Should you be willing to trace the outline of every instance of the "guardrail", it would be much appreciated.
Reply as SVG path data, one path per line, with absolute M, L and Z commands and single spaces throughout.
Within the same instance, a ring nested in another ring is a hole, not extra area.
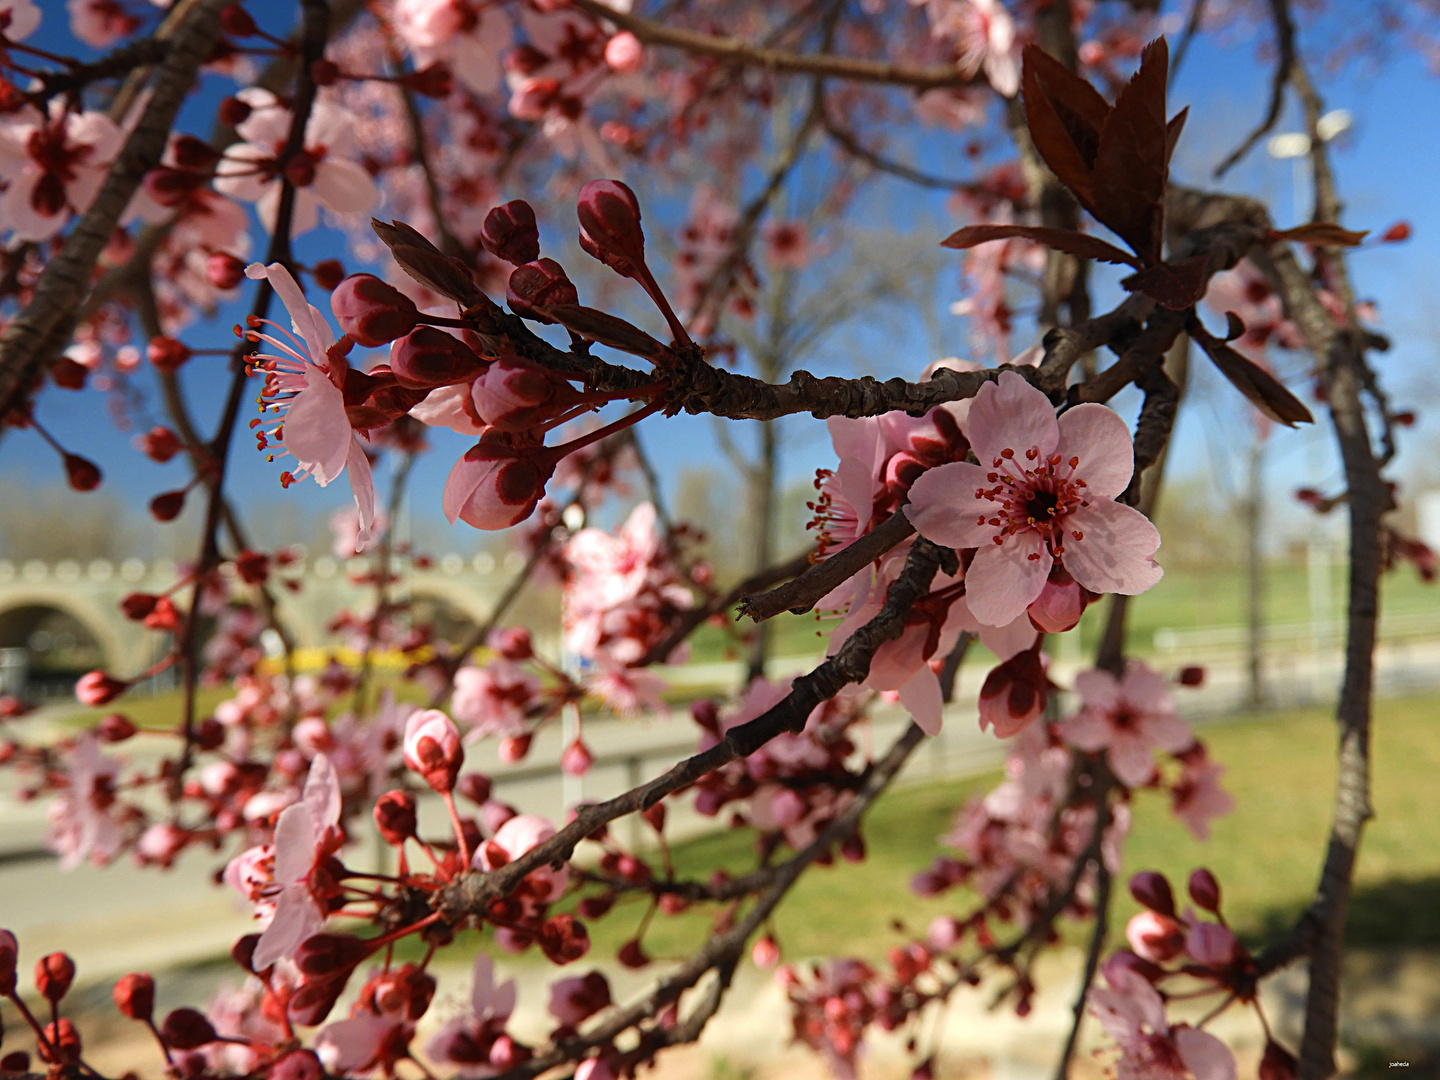
M 1248 639 L 1248 628 L 1239 625 L 1187 628 L 1159 628 L 1153 635 L 1154 648 L 1161 653 L 1202 650 L 1225 651 L 1242 649 Z M 1335 647 L 1343 643 L 1346 625 L 1342 619 L 1297 623 L 1271 623 L 1263 628 L 1262 640 L 1269 647 Z M 1440 636 L 1440 613 L 1421 612 L 1383 615 L 1380 620 L 1379 635 L 1381 642 Z

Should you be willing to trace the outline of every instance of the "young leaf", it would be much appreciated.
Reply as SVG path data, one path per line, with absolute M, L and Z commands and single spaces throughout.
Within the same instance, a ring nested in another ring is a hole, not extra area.
M 1016 225 L 981 225 L 962 228 L 941 242 L 941 246 L 958 249 L 966 249 L 982 243 L 1016 237 L 1032 240 L 1051 248 L 1080 258 L 1135 267 L 1139 265 L 1134 256 L 1099 238 L 1070 230 Z
M 397 221 L 388 224 L 372 218 L 372 229 L 389 248 L 398 265 L 411 277 L 436 293 L 453 299 L 463 307 L 468 306 L 479 299 L 480 293 L 468 269 L 459 260 L 446 256 L 419 232 L 407 224 Z
M 1313 423 L 1313 416 L 1305 405 L 1268 372 L 1218 339 L 1208 336 L 1195 335 L 1199 342 L 1223 375 L 1263 413 L 1276 422 L 1292 427 L 1300 423 Z
M 1101 133 L 1093 173 L 1095 216 L 1131 245 L 1146 264 L 1160 262 L 1163 239 L 1163 203 L 1168 173 L 1169 136 L 1166 118 L 1167 45 L 1162 37 L 1145 48 L 1139 70 L 1122 90 Z
M 1368 231 L 1354 231 L 1345 229 L 1334 223 L 1324 222 L 1315 222 L 1305 224 L 1274 233 L 1273 239 L 1310 244 L 1318 246 L 1343 247 L 1356 247 L 1362 242 Z
M 624 320 L 599 310 L 576 304 L 554 304 L 535 307 L 533 311 L 562 325 L 578 334 L 601 344 L 653 360 L 670 355 L 670 350 L 658 340 Z
M 1076 83 L 1091 95 L 1100 97 L 1089 84 L 1070 73 L 1036 46 L 1025 47 L 1022 74 L 1022 99 L 1029 131 L 1037 152 L 1060 181 L 1072 192 L 1083 207 L 1093 213 L 1094 202 L 1091 164 L 1098 141 L 1098 131 L 1084 117 L 1095 112 L 1093 100 L 1080 109 L 1072 103 L 1083 98 Z M 1056 100 L 1064 97 L 1067 90 L 1071 91 L 1071 106 L 1057 109 Z M 1101 98 L 1100 106 L 1109 111 Z
M 1170 161 L 1188 117 L 1188 105 L 1169 121 L 1166 128 L 1167 145 L 1166 150 L 1166 162 L 1167 174 Z
M 1163 307 L 1173 310 L 1183 310 L 1196 303 L 1205 292 L 1209 259 L 1209 255 L 1200 255 L 1179 264 L 1160 263 L 1142 270 L 1123 279 L 1120 284 L 1129 291 L 1145 293 Z

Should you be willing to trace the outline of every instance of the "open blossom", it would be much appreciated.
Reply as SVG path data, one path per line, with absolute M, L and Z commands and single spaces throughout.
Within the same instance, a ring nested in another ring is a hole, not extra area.
M 1116 679 L 1111 673 L 1097 669 L 1084 671 L 1075 678 L 1075 689 L 1083 701 L 1080 711 L 1063 724 L 1063 733 L 1069 742 L 1085 751 L 1105 750 L 1110 768 L 1119 780 L 1132 788 L 1145 784 L 1154 772 L 1153 751 L 1177 752 L 1194 741 L 1188 725 L 1176 714 L 1163 677 L 1141 661 L 1128 662 L 1122 679 Z
M 978 549 L 967 575 L 967 604 L 981 624 L 1002 626 L 1017 618 L 1043 592 L 1053 564 L 1060 561 L 1078 583 L 1095 593 L 1139 594 L 1157 583 L 1163 572 L 1153 559 L 1160 537 L 1150 520 L 1133 508 L 1112 501 L 1126 489 L 1133 471 L 1132 441 L 1121 418 L 1101 404 L 1076 405 L 1057 420 L 1047 398 L 1016 373 L 1006 372 L 975 395 L 966 430 L 981 465 L 955 461 L 929 470 L 912 484 L 908 516 L 922 535 L 946 547 Z
M 323 928 L 329 908 L 322 902 L 329 892 L 317 871 L 324 860 L 338 849 L 342 840 L 339 828 L 341 795 L 336 772 L 325 754 L 316 754 L 307 778 L 301 801 L 286 808 L 277 819 L 274 836 L 272 881 L 277 890 L 274 915 L 254 951 L 254 969 L 262 970 L 282 958 L 289 958 L 300 944 Z
M 282 173 L 296 189 L 291 234 L 307 233 L 318 225 L 318 205 L 338 214 L 368 213 L 378 205 L 381 196 L 375 181 L 363 167 L 352 160 L 357 118 L 347 110 L 324 98 L 314 104 L 306 129 L 303 149 L 285 161 L 278 160 L 290 133 L 294 115 L 268 90 L 248 86 L 235 95 L 251 109 L 250 115 L 236 127 L 244 141 L 228 148 L 216 169 L 215 188 L 232 197 L 257 204 L 257 211 L 266 229 L 274 230 L 280 197 Z
M 1182 775 L 1172 790 L 1172 812 L 1181 819 L 1197 838 L 1203 840 L 1208 838 L 1211 819 L 1229 813 L 1234 807 L 1233 798 L 1218 785 L 1219 777 L 1225 772 L 1224 767 L 1210 760 L 1203 744 L 1198 742 L 1177 754 L 1182 764 Z
M 1015 23 L 1000 0 L 929 0 L 928 7 L 934 36 L 954 38 L 957 52 L 957 65 L 961 71 L 973 76 L 983 69 L 985 77 L 996 92 L 1005 97 L 1014 97 L 1018 92 L 1020 75 Z
M 297 461 L 298 468 L 281 476 L 283 484 L 310 474 L 323 487 L 347 470 L 358 513 L 357 550 L 369 541 L 376 514 L 373 479 L 369 460 L 346 415 L 343 387 L 348 367 L 341 356 L 333 355 L 333 333 L 320 312 L 306 301 L 303 292 L 283 264 L 273 263 L 265 267 L 253 263 L 245 272 L 250 279 L 267 278 L 290 313 L 293 331 L 288 342 L 272 334 L 257 334 L 258 339 L 276 349 L 277 353 L 256 355 L 255 361 L 267 374 L 263 398 L 268 411 L 284 414 L 283 424 L 273 435 Z M 267 445 L 266 436 L 261 437 L 261 447 Z
M 74 869 L 87 859 L 98 865 L 106 864 L 119 851 L 122 840 L 119 824 L 108 812 L 115 801 L 115 782 L 120 763 L 99 752 L 99 745 L 94 733 L 85 732 L 65 755 L 66 787 L 49 808 L 49 846 L 60 854 L 62 869 Z
M 1109 986 L 1090 990 L 1090 1009 L 1122 1052 L 1116 1067 L 1118 1080 L 1226 1080 L 1235 1080 L 1238 1071 L 1231 1051 L 1217 1037 L 1184 1024 L 1169 1025 L 1160 993 L 1141 975 L 1128 967 L 1107 964 L 1104 973 Z
M 93 201 L 122 143 L 121 132 L 103 112 L 71 112 L 60 98 L 52 100 L 47 115 L 29 107 L 0 121 L 0 178 L 8 185 L 0 201 L 0 222 L 12 229 L 17 240 L 36 242 L 51 239 L 65 227 L 72 214 L 84 213 Z
M 487 94 L 499 89 L 502 71 L 502 59 L 513 39 L 513 25 L 500 4 L 470 0 L 396 0 L 393 16 L 394 31 L 410 51 L 418 67 L 424 67 L 437 60 L 447 61 L 460 81 L 476 93 Z
M 490 1066 L 490 1048 L 503 1033 L 516 1004 L 516 984 L 512 978 L 496 984 L 493 960 L 482 951 L 475 959 L 469 1013 L 451 1018 L 426 1043 L 426 1053 L 434 1061 L 444 1063 L 465 1080 L 472 1080 L 495 1075 L 496 1070 Z
M 454 676 L 451 709 L 455 719 L 470 726 L 464 741 L 473 742 L 487 736 L 512 736 L 524 734 L 528 710 L 540 701 L 542 687 L 539 678 L 512 661 L 498 657 L 482 667 L 469 665 L 460 668 Z
M 70 16 L 71 30 L 78 39 L 93 48 L 104 49 L 108 48 L 121 38 L 133 33 L 141 24 L 141 20 L 115 0 L 67 0 L 67 9 Z
M 5 37 L 11 41 L 20 41 L 27 37 L 37 29 L 41 21 L 41 11 L 33 0 L 0 0 L 0 18 L 8 19 L 4 27 Z

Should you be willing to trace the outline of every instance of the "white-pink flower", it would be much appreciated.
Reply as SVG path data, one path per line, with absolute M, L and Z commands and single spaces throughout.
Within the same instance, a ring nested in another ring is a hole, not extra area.
M 276 353 L 256 355 L 255 360 L 268 374 L 263 395 L 268 411 L 283 414 L 283 425 L 272 435 L 297 462 L 297 469 L 282 475 L 282 482 L 310 475 L 323 487 L 347 469 L 358 515 L 357 550 L 369 541 L 376 514 L 373 478 L 369 460 L 346 415 L 343 389 L 344 359 L 330 356 L 334 335 L 320 312 L 308 302 L 289 271 L 279 262 L 264 267 L 253 263 L 245 272 L 252 279 L 267 278 L 291 315 L 292 329 L 289 342 L 273 334 L 257 334 L 258 339 L 277 349 Z
M 954 32 L 959 53 L 957 64 L 962 71 L 972 75 L 983 69 L 987 80 L 996 92 L 1007 98 L 1014 97 L 1019 89 L 1019 69 L 1014 21 L 999 0 L 966 0 L 955 12 Z
M 141 24 L 141 20 L 115 0 L 67 0 L 67 10 L 70 16 L 71 29 L 76 38 L 93 48 L 107 49 L 121 38 L 134 32 Z
M 1099 404 L 1081 404 L 1056 419 L 1048 398 L 1015 372 L 1006 372 L 975 395 L 966 431 L 980 465 L 954 461 L 929 470 L 912 484 L 907 514 L 923 536 L 946 547 L 978 549 L 966 576 L 968 608 L 983 625 L 1003 626 L 1020 616 L 1042 592 L 1053 564 L 1059 560 L 1076 580 L 1091 592 L 1137 594 L 1156 584 L 1164 572 L 1152 559 L 1161 539 L 1153 524 L 1135 509 L 1112 501 L 1126 489 L 1133 471 L 1133 449 L 1125 423 L 1111 410 Z
M 1075 678 L 1075 689 L 1082 701 L 1081 709 L 1061 727 L 1066 740 L 1081 749 L 1092 752 L 1105 749 L 1110 769 L 1121 782 L 1133 788 L 1147 783 L 1155 770 L 1153 751 L 1177 752 L 1195 741 L 1189 727 L 1176 713 L 1164 677 L 1138 660 L 1127 663 L 1122 680 L 1108 672 L 1097 669 L 1084 671 Z
M 340 215 L 369 213 L 380 203 L 380 190 L 367 170 L 351 159 L 358 117 L 324 97 L 315 103 L 306 126 L 303 149 L 283 162 L 279 157 L 289 137 L 294 115 L 271 92 L 257 87 L 245 87 L 236 96 L 253 110 L 235 129 L 245 141 L 229 147 L 216 169 L 215 188 L 234 198 L 254 203 L 264 227 L 273 232 L 280 198 L 282 173 L 296 187 L 291 234 L 307 233 L 318 225 L 318 205 Z
M 27 37 L 37 29 L 41 21 L 42 13 L 33 0 L 0 0 L 0 20 L 5 20 L 3 30 L 5 37 L 11 41 L 19 41 Z
M 475 958 L 469 1014 L 451 1018 L 426 1043 L 426 1053 L 434 1061 L 444 1063 L 459 1076 L 471 1080 L 496 1075 L 488 1061 L 476 1062 L 474 1050 L 478 1046 L 486 1046 L 502 1033 L 515 1007 L 517 994 L 515 981 L 511 978 L 496 984 L 493 960 L 482 951 Z
M 59 854 L 61 869 L 74 869 L 87 859 L 98 866 L 107 864 L 120 849 L 122 841 L 119 825 L 109 812 L 115 801 L 115 782 L 119 769 L 119 762 L 101 753 L 95 734 L 87 731 L 79 737 L 63 759 L 67 785 L 48 808 L 49 830 L 47 842 Z
M 1182 775 L 1172 790 L 1172 811 L 1199 840 L 1208 839 L 1211 819 L 1230 812 L 1234 807 L 1233 798 L 1219 786 L 1219 777 L 1225 772 L 1224 767 L 1210 760 L 1203 744 L 1198 743 L 1178 754 L 1183 767 Z
M 37 242 L 53 238 L 75 214 L 83 213 L 91 205 L 122 143 L 121 132 L 103 112 L 71 112 L 59 98 L 50 103 L 48 116 L 29 106 L 0 121 L 0 177 L 8 186 L 0 198 L 0 223 L 10 228 L 18 240 Z
M 1207 1080 L 1236 1080 L 1236 1062 L 1228 1047 L 1215 1036 L 1182 1023 L 1171 1027 L 1166 1016 L 1163 999 L 1151 984 L 1136 971 L 1110 964 L 1104 971 L 1109 987 L 1096 987 L 1089 992 L 1090 1009 L 1120 1049 L 1121 1056 L 1116 1066 L 1118 1080 Z
M 317 754 L 310 768 L 301 801 L 286 808 L 277 819 L 274 837 L 272 882 L 279 892 L 274 897 L 275 913 L 256 946 L 253 961 L 255 970 L 262 970 L 284 957 L 291 957 L 299 945 L 322 928 L 328 913 L 317 901 L 312 888 L 312 875 L 318 862 L 338 848 L 341 795 L 336 773 L 325 754 Z
M 472 868 L 493 871 L 514 860 L 555 835 L 556 829 L 552 823 L 539 815 L 521 814 L 507 820 L 496 832 L 492 839 L 481 845 L 472 860 Z M 568 866 L 563 866 L 557 870 L 545 865 L 531 872 L 526 881 L 534 885 L 535 898 L 543 904 L 559 899 L 564 892 L 569 879 Z
M 528 709 L 539 701 L 541 686 L 540 679 L 512 661 L 497 657 L 483 667 L 467 665 L 456 671 L 451 702 L 451 711 L 456 719 L 471 726 L 464 740 L 471 743 L 487 736 L 514 736 L 524 734 Z
M 499 89 L 503 69 L 501 60 L 513 41 L 513 23 L 499 4 L 476 2 L 472 0 L 397 0 L 394 7 L 393 25 L 395 32 L 405 44 L 420 68 L 439 59 L 448 62 L 457 78 L 469 89 L 480 94 L 487 94 Z

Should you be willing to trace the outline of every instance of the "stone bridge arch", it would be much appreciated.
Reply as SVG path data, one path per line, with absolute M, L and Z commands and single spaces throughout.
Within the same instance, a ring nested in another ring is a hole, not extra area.
M 63 691 L 65 682 L 94 667 L 127 671 L 136 657 L 135 642 L 126 640 L 113 614 L 93 598 L 61 588 L 32 585 L 0 589 L 0 648 L 27 650 L 27 696 L 49 695 Z

